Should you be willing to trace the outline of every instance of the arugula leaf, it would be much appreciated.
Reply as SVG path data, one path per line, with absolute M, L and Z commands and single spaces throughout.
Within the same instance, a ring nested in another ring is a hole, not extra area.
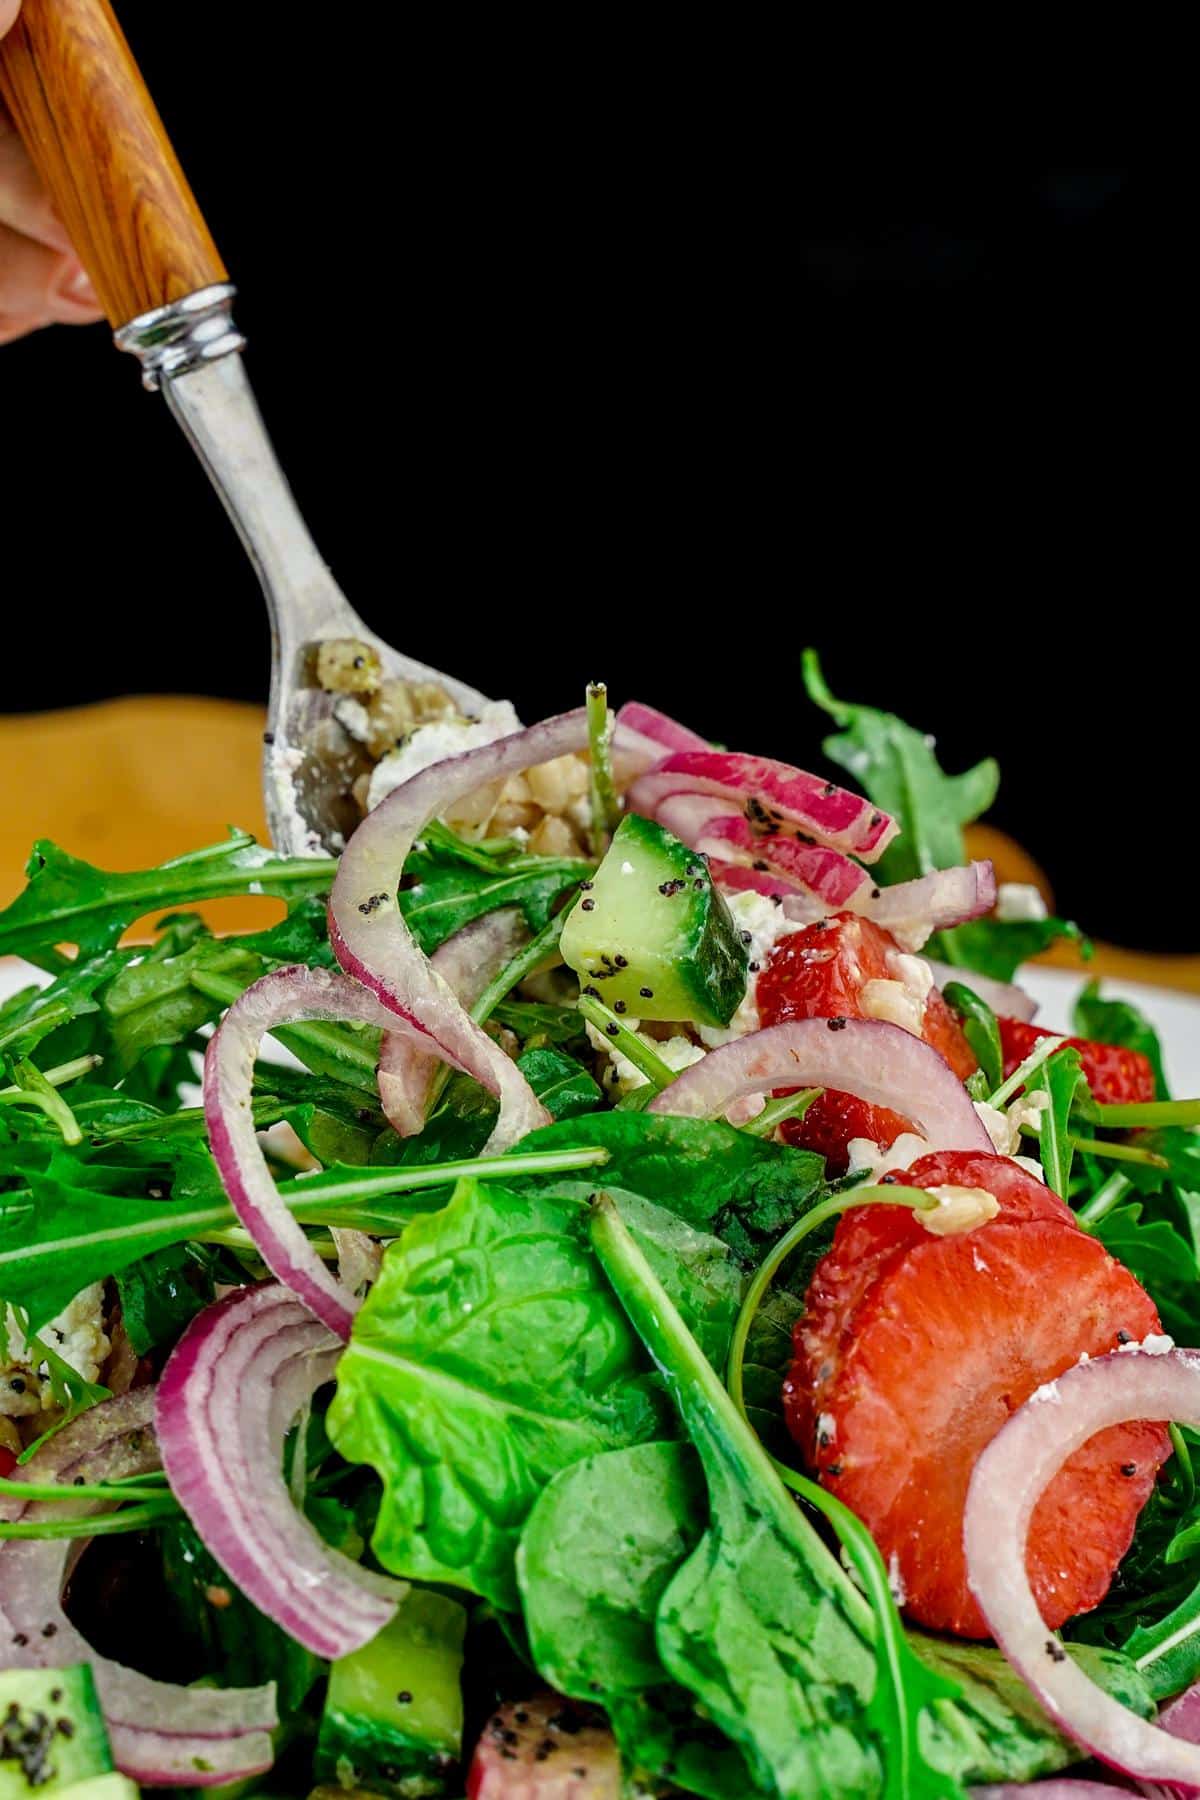
M 604 1184 L 634 1192 L 662 1204 L 696 1227 L 714 1232 L 747 1263 L 760 1260 L 763 1244 L 776 1238 L 823 1183 L 823 1159 L 813 1153 L 759 1139 L 720 1122 L 610 1110 L 542 1128 L 527 1135 L 519 1145 L 520 1152 L 598 1144 L 609 1152 Z M 530 1183 L 553 1179 L 530 1177 Z
M 203 1245 L 175 1244 L 131 1264 L 116 1276 L 121 1315 L 131 1347 L 140 1358 L 158 1345 L 174 1343 L 190 1320 L 215 1298 L 213 1274 L 214 1256 Z
M 1137 1202 L 1120 1206 L 1097 1223 L 1093 1233 L 1105 1247 L 1135 1275 L 1154 1300 L 1165 1331 L 1181 1342 L 1193 1340 L 1200 1317 L 1200 1266 L 1192 1249 L 1167 1218 L 1143 1218 L 1144 1203 Z
M 63 972 L 46 987 L 25 989 L 0 1013 L 0 1051 L 29 1054 L 53 1035 L 82 1017 L 99 1013 L 96 991 L 116 976 L 130 959 L 131 952 L 107 952 L 93 957 L 84 957 Z M 67 1060 L 54 1054 L 53 1061 Z M 76 1053 L 92 1047 L 89 1043 Z
M 239 934 L 235 941 L 240 949 L 256 954 L 270 962 L 283 964 L 304 963 L 314 967 L 336 967 L 336 962 L 328 937 L 328 907 L 321 893 L 303 897 L 291 903 L 284 919 L 262 932 Z
M 351 1340 L 338 1365 L 337 1390 L 326 1419 L 330 1438 L 347 1461 L 374 1466 L 385 1486 L 372 1548 L 386 1569 L 418 1579 L 449 1582 L 512 1610 L 517 1600 L 513 1562 L 518 1536 L 535 1499 L 556 1472 L 591 1454 L 669 1434 L 670 1419 L 634 1334 L 614 1300 L 579 1229 L 581 1207 L 568 1201 L 463 1180 L 443 1212 L 414 1219 L 386 1254 L 380 1276 L 354 1320 Z
M 495 1022 L 506 1026 L 524 1040 L 528 1049 L 550 1044 L 562 1048 L 587 1046 L 585 1023 L 575 1006 L 556 1006 L 540 1003 L 506 1000 L 497 1004 L 492 1013 Z
M 371 1123 L 363 1124 L 347 1118 L 339 1111 L 331 1111 L 313 1102 L 287 1108 L 283 1115 L 308 1151 L 325 1167 L 335 1164 L 362 1166 L 369 1164 L 382 1126 Z
M 965 1036 L 984 1075 L 987 1093 L 993 1091 L 1003 1082 L 1004 1060 L 998 1021 L 992 1008 L 963 983 L 951 981 L 942 989 L 943 997 L 960 1018 Z
M 221 941 L 205 938 L 182 953 L 164 960 L 146 958 L 126 965 L 108 985 L 103 1002 L 120 1073 L 127 1073 L 148 1049 L 180 1043 L 205 1024 L 220 1017 L 223 1003 L 197 990 L 192 979 L 197 970 L 225 973 L 246 985 L 262 972 L 262 960 L 241 948 L 237 941 Z
M 1200 1673 L 1200 1585 L 1199 1581 L 1170 1612 L 1152 1625 L 1139 1625 L 1131 1633 L 1124 1648 L 1155 1699 L 1159 1701 L 1172 1697 L 1191 1685 Z
M 1075 1002 L 1072 1015 L 1074 1034 L 1099 1042 L 1133 1049 L 1146 1056 L 1154 1069 L 1156 1099 L 1170 1099 L 1158 1033 L 1141 1011 L 1127 1000 L 1102 998 L 1099 981 L 1093 980 L 1082 989 Z
M 582 860 L 535 856 L 524 853 L 492 859 L 489 866 L 480 867 L 480 858 L 467 858 L 440 840 L 414 849 L 405 863 L 405 885 L 399 894 L 400 909 L 419 946 L 428 954 L 465 925 L 487 913 L 508 906 L 520 906 L 531 931 L 540 931 L 547 923 L 559 898 L 593 873 L 593 865 Z
M 1053 915 L 1044 919 L 1027 921 L 1004 921 L 989 916 L 934 934 L 926 953 L 1000 981 L 1011 982 L 1021 965 L 1064 938 L 1074 940 L 1083 959 L 1091 958 L 1092 946 L 1073 922 Z
M 601 1089 L 587 1070 L 573 1058 L 553 1048 L 546 1047 L 527 1051 L 517 1060 L 517 1065 L 555 1121 L 573 1118 L 596 1109 L 602 1102 Z
M 937 869 L 957 866 L 966 860 L 962 828 L 985 812 L 994 801 L 999 781 L 998 765 L 990 757 L 959 776 L 948 776 L 940 767 L 930 738 L 889 713 L 836 700 L 826 685 L 815 650 L 804 651 L 803 674 L 808 697 L 833 717 L 841 732 L 824 740 L 823 749 L 829 759 L 852 775 L 873 803 L 896 818 L 901 832 L 873 868 L 882 883 L 903 882 Z
M 234 894 L 261 893 L 289 898 L 327 892 L 336 869 L 335 861 L 320 858 L 280 858 L 244 833 L 231 831 L 228 840 L 174 859 L 154 869 L 130 872 L 108 872 L 71 856 L 46 839 L 36 842 L 27 868 L 28 886 L 0 915 L 0 954 L 27 954 L 65 942 L 77 945 L 82 956 L 114 948 L 121 933 L 147 914 L 181 902 Z
M 1086 1084 L 1078 1051 L 1069 1045 L 1053 1054 L 1035 1070 L 1025 1083 L 1025 1092 L 1044 1091 L 1050 1100 L 1041 1110 L 1038 1136 L 1040 1156 L 1048 1185 L 1063 1199 L 1068 1198 L 1073 1148 L 1069 1132 L 1069 1116 L 1077 1091 Z

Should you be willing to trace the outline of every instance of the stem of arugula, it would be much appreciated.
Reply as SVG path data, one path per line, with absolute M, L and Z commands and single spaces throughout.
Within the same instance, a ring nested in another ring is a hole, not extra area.
M 598 858 L 603 854 L 607 837 L 614 831 L 621 817 L 621 808 L 616 794 L 612 770 L 606 683 L 589 683 L 586 695 L 586 706 L 589 737 L 591 818 L 590 842 L 593 854 Z
M 820 1087 L 796 1092 L 767 1102 L 759 1113 L 742 1124 L 741 1129 L 748 1134 L 757 1137 L 768 1137 L 778 1125 L 788 1119 L 802 1117 L 824 1090 Z
M 1050 1037 L 1041 1041 L 1034 1050 L 993 1093 L 989 1094 L 987 1103 L 997 1108 L 1004 1106 L 1019 1090 L 1034 1071 L 1066 1043 L 1065 1037 Z
M 644 1075 L 657 1090 L 661 1091 L 675 1080 L 676 1074 L 656 1053 L 645 1039 L 627 1025 L 601 1001 L 591 996 L 582 995 L 577 1004 L 581 1015 L 605 1035 L 618 1050 Z
M 157 1471 L 147 1475 L 128 1478 L 120 1483 L 74 1484 L 68 1483 L 15 1481 L 0 1477 L 0 1495 L 26 1501 L 51 1502 L 74 1500 L 96 1500 L 122 1503 L 134 1499 L 141 1501 L 156 1498 L 161 1490 L 164 1498 L 171 1498 L 165 1491 L 166 1475 Z
M 1076 1223 L 1086 1229 L 1090 1229 L 1104 1218 L 1132 1188 L 1132 1184 L 1127 1177 L 1115 1170 L 1088 1203 L 1076 1212 Z
M 0 1539 L 88 1538 L 98 1535 L 112 1535 L 145 1529 L 181 1515 L 183 1510 L 173 1498 L 165 1496 L 162 1500 L 125 1507 L 112 1513 L 63 1519 L 22 1520 L 7 1522 L 0 1521 Z
M 1104 1128 L 1112 1129 L 1157 1128 L 1171 1125 L 1185 1127 L 1200 1125 L 1200 1098 L 1140 1103 L 1093 1103 L 1086 1115 L 1090 1121 Z
M 1082 1137 L 1072 1135 L 1071 1142 L 1076 1151 L 1102 1159 L 1132 1163 L 1150 1167 L 1165 1168 L 1169 1167 L 1168 1159 L 1140 1146 Z
M 30 1060 L 22 1058 L 13 1065 L 12 1073 L 27 1102 L 40 1108 L 59 1130 L 66 1145 L 75 1146 L 82 1142 L 82 1132 L 69 1106 L 42 1072 Z
M 103 1057 L 98 1054 L 89 1054 L 41 1072 L 45 1081 L 55 1088 L 63 1086 L 96 1068 L 103 1062 Z M 16 1085 L 0 1089 L 0 1102 L 17 1103 L 29 1100 L 28 1091 Z

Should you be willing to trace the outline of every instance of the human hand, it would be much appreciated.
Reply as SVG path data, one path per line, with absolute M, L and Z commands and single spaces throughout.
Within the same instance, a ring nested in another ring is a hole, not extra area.
M 72 249 L 68 235 L 58 219 L 4 107 L 0 103 L 0 345 L 49 323 L 88 324 L 102 317 L 92 286 Z M 0 40 L 13 25 L 22 0 L 0 0 Z

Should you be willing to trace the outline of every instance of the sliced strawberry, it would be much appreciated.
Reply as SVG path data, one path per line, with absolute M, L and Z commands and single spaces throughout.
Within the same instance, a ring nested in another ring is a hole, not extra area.
M 784 1387 L 789 1427 L 808 1458 L 813 1458 L 818 1417 L 824 1408 L 824 1397 L 839 1372 L 844 1347 L 851 1341 L 857 1309 L 885 1268 L 890 1267 L 905 1251 L 929 1241 L 929 1234 L 911 1210 L 902 1206 L 865 1205 L 848 1211 L 840 1218 L 831 1248 L 814 1270 L 803 1316 L 796 1328 L 796 1350 L 806 1372 L 802 1380 Z M 1014 1224 L 1041 1217 L 1072 1223 L 1070 1208 L 1042 1182 L 1008 1158 L 980 1152 L 964 1151 L 931 1154 L 917 1160 L 907 1172 L 893 1172 L 882 1177 L 883 1183 L 931 1188 L 944 1184 L 987 1189 L 1001 1205 L 998 1217 Z
M 1094 1098 L 1101 1103 L 1144 1103 L 1155 1099 L 1155 1079 L 1153 1067 L 1146 1055 L 1130 1048 L 1109 1045 L 1078 1037 L 1069 1037 L 1064 1041 L 1079 1051 L 1083 1070 Z M 999 1021 L 1006 1079 L 1043 1039 L 1056 1034 L 1030 1024 L 1002 1016 Z
M 0 1478 L 9 1479 L 17 1468 L 17 1459 L 14 1453 L 6 1446 L 0 1444 Z
M 861 991 L 868 980 L 896 980 L 896 970 L 888 957 L 901 949 L 893 937 L 874 923 L 851 913 L 841 913 L 786 936 L 777 943 L 757 982 L 756 999 L 763 1026 L 810 1017 L 865 1017 Z M 846 1145 L 855 1137 L 864 1137 L 885 1148 L 912 1124 L 889 1109 L 871 1106 L 854 1096 L 828 1089 L 799 1120 L 786 1121 L 782 1129 L 788 1142 L 819 1151 L 835 1173 L 846 1169 Z M 954 1014 L 935 988 L 926 997 L 921 1033 L 964 1081 L 977 1064 Z
M 967 1584 L 961 1539 L 967 1485 L 977 1457 L 1004 1421 L 1036 1389 L 1087 1355 L 1101 1355 L 1159 1329 L 1155 1307 L 1133 1276 L 1071 1222 L 1058 1200 L 1004 1158 L 926 1157 L 903 1179 L 910 1185 L 986 1186 L 1001 1203 L 997 1219 L 959 1237 L 932 1237 L 906 1210 L 877 1209 L 887 1217 L 869 1225 L 861 1208 L 813 1277 L 809 1315 L 796 1330 L 796 1361 L 784 1389 L 789 1423 L 824 1482 L 862 1517 L 904 1585 L 908 1614 L 928 1627 L 984 1637 L 987 1628 Z M 1042 1496 L 1031 1521 L 1028 1568 L 1035 1593 L 1049 1627 L 1096 1605 L 1106 1591 L 1170 1445 L 1164 1427 L 1151 1423 L 1119 1426 L 1098 1435 L 1068 1460 Z
M 505 1704 L 491 1717 L 476 1747 L 467 1778 L 467 1800 L 620 1800 L 621 1770 L 616 1744 L 600 1712 L 545 1692 L 530 1701 Z

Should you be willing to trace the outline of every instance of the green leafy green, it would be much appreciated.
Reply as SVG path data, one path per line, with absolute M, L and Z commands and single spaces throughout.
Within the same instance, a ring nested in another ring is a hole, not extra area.
M 499 1003 L 493 1010 L 492 1016 L 495 1022 L 511 1029 L 532 1049 L 550 1043 L 561 1048 L 586 1048 L 588 1042 L 583 1020 L 576 1007 L 507 1000 Z
M 1040 1156 L 1047 1184 L 1064 1199 L 1069 1195 L 1073 1147 L 1069 1131 L 1069 1115 L 1080 1085 L 1086 1085 L 1078 1051 L 1070 1045 L 1055 1052 L 1030 1075 L 1025 1084 L 1026 1093 L 1045 1092 L 1049 1102 L 1041 1108 L 1038 1133 Z
M 533 1502 L 553 1475 L 590 1454 L 666 1435 L 670 1420 L 635 1336 L 615 1302 L 579 1228 L 580 1206 L 561 1199 L 463 1181 L 443 1212 L 414 1219 L 385 1255 L 381 1274 L 356 1318 L 326 1422 L 333 1442 L 347 1460 L 374 1466 L 385 1486 L 372 1549 L 392 1572 L 464 1587 L 511 1611 L 517 1600 L 513 1562 L 518 1537 Z
M 1127 1000 L 1102 998 L 1099 981 L 1092 981 L 1082 989 L 1073 1007 L 1072 1024 L 1076 1035 L 1103 1043 L 1132 1049 L 1146 1056 L 1154 1069 L 1156 1099 L 1170 1099 L 1158 1033 L 1141 1011 Z
M 405 884 L 399 896 L 401 911 L 419 946 L 428 954 L 465 925 L 487 913 L 508 906 L 520 906 L 531 932 L 545 927 L 559 898 L 592 873 L 592 865 L 580 859 L 542 857 L 522 852 L 495 857 L 466 856 L 461 847 L 450 847 L 439 838 L 413 850 L 405 862 Z
M 160 1344 L 172 1345 L 192 1318 L 214 1299 L 213 1254 L 203 1246 L 191 1242 L 172 1245 L 138 1261 L 117 1274 L 116 1281 L 123 1324 L 134 1352 L 141 1357 Z
M 1138 1278 L 1157 1306 L 1164 1331 L 1181 1342 L 1193 1341 L 1200 1318 L 1200 1267 L 1191 1246 L 1166 1217 L 1144 1218 L 1145 1202 L 1121 1205 L 1095 1225 L 1094 1234 L 1104 1246 Z
M 943 997 L 960 1018 L 964 1033 L 983 1074 L 988 1092 L 995 1090 L 1002 1083 L 1004 1060 L 998 1022 L 993 1009 L 967 986 L 957 981 L 952 981 L 943 986 Z
M 939 765 L 931 738 L 892 715 L 867 706 L 835 700 L 825 682 L 815 650 L 805 651 L 802 669 L 809 698 L 828 713 L 841 729 L 822 744 L 827 757 L 850 774 L 876 805 L 895 817 L 901 832 L 874 867 L 881 881 L 890 884 L 963 863 L 966 859 L 962 829 L 992 806 L 999 783 L 999 769 L 990 757 L 959 776 L 948 776 Z
M 236 978 L 243 987 L 264 971 L 263 961 L 241 947 L 239 941 L 204 938 L 180 954 L 166 959 L 147 958 L 124 967 L 106 989 L 103 1004 L 117 1058 L 117 1072 L 127 1073 L 148 1049 L 180 1043 L 205 1024 L 217 1019 L 223 1010 L 222 1002 L 203 993 L 192 982 L 198 969 Z
M 517 1065 L 555 1121 L 569 1119 L 595 1110 L 602 1102 L 601 1089 L 590 1074 L 573 1058 L 553 1048 L 545 1047 L 526 1051 L 518 1060 Z
M 603 1147 L 610 1156 L 604 1172 L 604 1184 L 637 1193 L 666 1206 L 698 1228 L 712 1231 L 748 1262 L 758 1261 L 762 1247 L 788 1226 L 822 1184 L 823 1160 L 815 1154 L 755 1138 L 722 1122 L 610 1111 L 542 1128 L 522 1139 L 521 1152 L 589 1144 Z
M 228 840 L 174 859 L 155 869 L 130 872 L 108 872 L 71 856 L 46 839 L 35 844 L 27 869 L 28 886 L 0 915 L 0 954 L 29 954 L 66 942 L 77 945 L 82 956 L 110 950 L 124 931 L 148 913 L 183 902 L 228 895 L 260 893 L 288 898 L 326 892 L 337 864 L 318 858 L 280 858 L 244 833 L 231 831 Z

